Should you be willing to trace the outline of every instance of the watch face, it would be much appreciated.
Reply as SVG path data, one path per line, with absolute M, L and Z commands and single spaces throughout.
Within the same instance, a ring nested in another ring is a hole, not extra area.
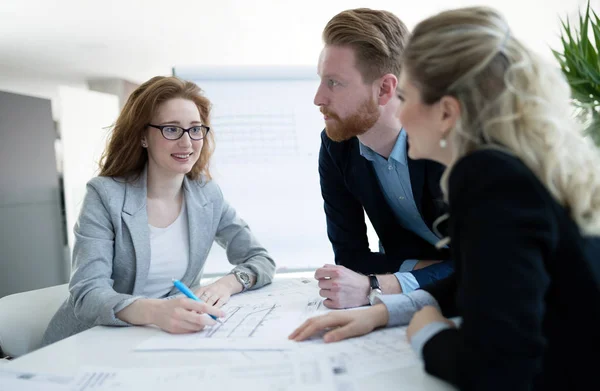
M 250 278 L 248 274 L 244 272 L 239 272 L 238 275 L 240 279 L 244 285 L 248 285 L 250 282 Z

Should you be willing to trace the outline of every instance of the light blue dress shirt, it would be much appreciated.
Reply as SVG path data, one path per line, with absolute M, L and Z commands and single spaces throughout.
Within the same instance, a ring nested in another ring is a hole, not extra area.
M 414 200 L 410 178 L 407 155 L 407 136 L 405 131 L 401 130 L 396 142 L 388 159 L 381 156 L 368 147 L 359 142 L 360 154 L 372 163 L 385 198 L 398 221 L 403 227 L 413 232 L 434 246 L 440 239 L 429 228 L 423 220 Z M 419 260 L 405 260 L 400 269 L 395 275 L 400 283 L 403 293 L 411 292 L 420 287 L 414 275 L 410 273 Z

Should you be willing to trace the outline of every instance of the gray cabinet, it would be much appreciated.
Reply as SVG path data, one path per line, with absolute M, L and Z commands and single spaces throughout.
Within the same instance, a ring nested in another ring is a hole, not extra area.
M 65 238 L 61 210 L 59 179 L 56 167 L 54 144 L 56 138 L 50 100 L 15 94 L 0 91 L 0 298 L 9 294 L 60 284 L 67 282 L 70 270 L 65 255 Z

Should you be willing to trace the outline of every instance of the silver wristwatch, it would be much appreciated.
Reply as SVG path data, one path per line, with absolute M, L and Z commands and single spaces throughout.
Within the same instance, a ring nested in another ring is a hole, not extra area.
M 368 297 L 368 299 L 371 306 L 375 303 L 376 296 L 377 297 L 383 294 L 377 278 L 374 274 L 372 274 L 367 277 L 369 277 L 370 285 L 370 291 Z
M 233 272 L 233 273 L 237 280 L 242 286 L 242 292 L 250 288 L 251 286 L 251 280 L 250 276 L 247 272 L 241 271 L 237 271 L 237 270 Z

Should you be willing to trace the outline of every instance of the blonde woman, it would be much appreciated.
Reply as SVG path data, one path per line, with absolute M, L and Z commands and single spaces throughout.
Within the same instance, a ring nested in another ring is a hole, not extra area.
M 226 201 L 218 185 L 211 179 L 209 165 L 214 143 L 209 123 L 211 104 L 196 84 L 173 77 L 158 76 L 147 81 L 132 93 L 118 117 L 100 166 L 100 175 L 88 182 L 86 196 L 74 231 L 73 270 L 69 285 L 70 296 L 51 320 L 42 343 L 49 344 L 97 325 L 122 326 L 153 324 L 170 333 L 187 333 L 200 330 L 214 322 L 207 314 L 223 317 L 224 313 L 220 308 L 234 294 L 270 283 L 275 272 L 275 262 L 257 241 L 246 224 Z M 198 286 L 211 247 L 215 241 L 226 249 L 229 262 L 235 266 L 231 273 L 206 286 Z M 191 287 L 204 302 L 200 303 L 184 297 L 174 297 L 179 293 L 171 279 L 177 279 Z
M 381 296 L 375 306 L 363 311 L 337 312 L 311 319 L 297 329 L 289 338 L 302 340 L 323 329 L 339 326 L 323 335 L 327 343 L 367 333 L 378 327 L 408 324 L 407 336 L 422 359 L 428 372 L 464 389 L 491 390 L 598 389 L 597 360 L 585 357 L 587 352 L 596 355 L 600 346 L 600 155 L 581 135 L 570 115 L 568 86 L 556 66 L 546 64 L 517 40 L 500 14 L 490 8 L 466 8 L 441 13 L 418 24 L 406 48 L 398 91 L 402 103 L 398 116 L 409 137 L 409 154 L 411 158 L 432 159 L 448 166 L 441 183 L 450 206 L 448 231 L 456 266 L 456 275 L 408 295 Z M 446 318 L 462 316 L 460 327 Z

